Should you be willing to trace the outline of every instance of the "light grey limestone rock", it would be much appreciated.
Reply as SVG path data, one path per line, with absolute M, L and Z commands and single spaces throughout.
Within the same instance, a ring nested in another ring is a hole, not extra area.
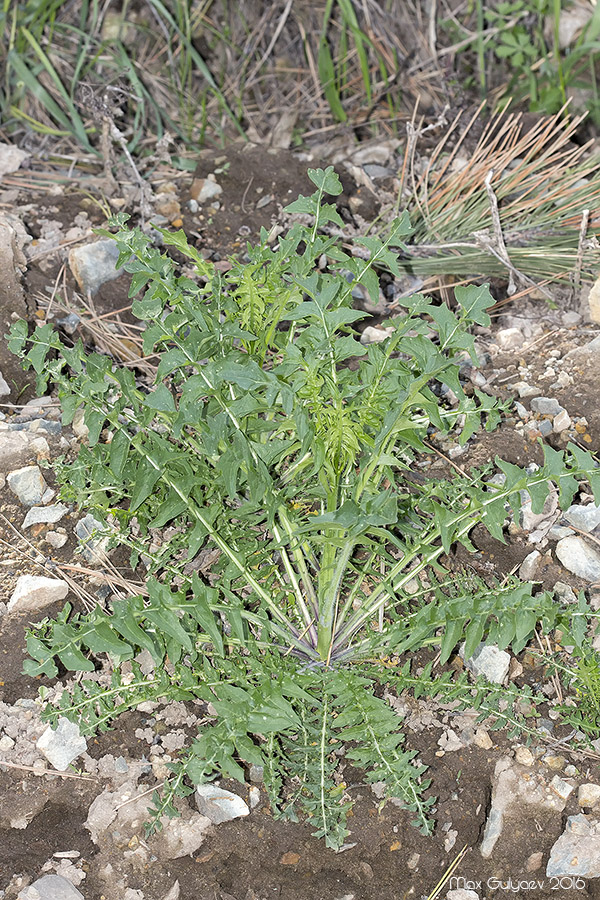
M 85 298 L 89 294 L 94 295 L 102 285 L 118 277 L 122 272 L 116 268 L 119 252 L 116 242 L 111 239 L 103 239 L 74 248 L 69 252 L 69 265 Z
M 578 876 L 585 878 L 595 878 L 600 877 L 600 822 L 581 813 L 568 818 L 565 830 L 561 836 L 552 847 L 546 870 L 547 877 Z
M 212 823 L 217 824 L 248 815 L 250 811 L 247 805 L 238 795 L 223 789 L 212 783 L 210 784 L 201 784 L 196 787 L 196 805 L 201 814 L 208 817 Z
M 531 398 L 530 406 L 533 411 L 541 415 L 548 415 L 554 417 L 559 415 L 564 410 L 555 398 L 539 397 Z
M 577 535 L 561 538 L 556 547 L 556 556 L 565 568 L 582 579 L 592 582 L 600 581 L 600 553 L 583 538 Z
M 67 583 L 59 579 L 54 579 L 43 576 L 24 575 L 19 577 L 12 595 L 7 607 L 7 611 L 17 613 L 41 609 L 52 603 L 65 599 L 69 589 Z
M 59 875 L 45 875 L 27 888 L 18 894 L 17 900 L 85 900 L 84 895 L 69 881 L 65 878 Z
M 554 592 L 553 590 L 554 597 L 558 602 L 564 605 L 571 605 L 577 603 L 577 596 L 571 587 L 565 583 L 558 581 L 554 584 Z
M 49 726 L 38 740 L 36 746 L 43 754 L 53 767 L 64 772 L 76 758 L 87 750 L 87 741 L 80 733 L 78 726 L 64 717 L 60 717 L 56 730 Z
M 492 803 L 486 824 L 480 852 L 484 858 L 489 858 L 507 823 L 514 819 L 522 829 L 524 820 L 532 817 L 541 821 L 545 815 L 554 815 L 564 809 L 567 800 L 551 789 L 541 773 L 532 771 L 530 767 L 520 765 L 507 758 L 503 758 L 497 761 L 493 778 Z
M 522 346 L 525 340 L 524 336 L 520 329 L 516 328 L 506 328 L 498 330 L 494 337 L 494 341 L 502 350 L 506 351 L 516 349 Z
M 48 487 L 38 466 L 26 466 L 13 471 L 9 472 L 7 476 L 7 482 L 10 489 L 17 497 L 22 504 L 26 506 L 33 506 L 41 502 Z
M 211 826 L 211 821 L 208 817 L 194 811 L 189 817 L 171 818 L 161 817 L 162 829 L 152 841 L 153 852 L 160 858 L 167 859 L 178 859 L 195 853 L 206 838 L 208 830 Z
M 525 557 L 519 568 L 518 574 L 521 580 L 526 581 L 530 581 L 534 579 L 538 568 L 541 557 L 541 553 L 537 550 L 534 550 Z
M 22 528 L 25 529 L 35 524 L 45 523 L 46 524 L 54 524 L 61 520 L 70 510 L 67 506 L 59 503 L 48 506 L 35 506 L 29 509 L 22 524 Z
M 503 683 L 508 673 L 510 662 L 510 656 L 505 650 L 500 650 L 496 645 L 490 645 L 480 644 L 474 654 L 467 660 L 465 660 L 465 666 L 476 676 L 484 676 L 488 681 L 499 684 Z M 464 648 L 464 644 L 459 652 L 463 659 Z
M 580 806 L 588 808 L 594 808 L 600 801 L 600 785 L 593 783 L 585 783 L 580 786 L 578 792 L 578 802 Z
M 81 543 L 83 557 L 89 562 L 93 564 L 102 564 L 106 559 L 106 550 L 108 542 L 108 536 L 96 533 L 104 531 L 103 526 L 92 514 L 88 514 L 75 525 L 75 533 Z
M 564 519 L 576 528 L 587 533 L 593 531 L 600 523 L 600 506 L 593 503 L 585 505 L 575 504 L 569 507 L 563 514 Z

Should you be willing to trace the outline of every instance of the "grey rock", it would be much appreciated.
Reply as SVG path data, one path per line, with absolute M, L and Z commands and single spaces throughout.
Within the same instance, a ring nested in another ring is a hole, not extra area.
M 64 599 L 67 595 L 69 589 L 67 583 L 59 579 L 54 579 L 41 576 L 24 575 L 19 577 L 12 595 L 7 607 L 7 611 L 16 613 L 41 609 L 48 605 Z
M 174 884 L 164 897 L 163 900 L 179 900 L 180 894 L 180 888 L 179 881 L 176 881 Z
M 122 273 L 116 268 L 119 252 L 116 242 L 111 239 L 104 239 L 72 249 L 69 254 L 69 265 L 85 298 L 89 294 L 94 295 L 102 285 L 118 277 Z
M 544 525 L 550 525 L 550 521 L 558 509 L 558 495 L 557 491 L 553 490 L 547 496 L 542 509 L 542 512 L 538 514 L 533 512 L 531 499 L 529 494 L 525 491 L 520 492 L 521 501 L 520 520 L 520 525 L 524 531 L 531 532 L 539 528 Z
M 578 876 L 585 878 L 593 878 L 600 877 L 600 821 L 589 818 L 582 813 L 568 818 L 565 830 L 552 847 L 546 870 L 547 877 Z
M 0 370 L 0 397 L 8 396 L 11 392 L 10 388 L 8 384 L 4 378 Z
M 571 587 L 563 582 L 557 581 L 554 586 L 554 596 L 557 601 L 564 605 L 569 605 L 577 603 L 577 596 Z
M 36 881 L 18 894 L 17 900 L 84 900 L 84 895 L 69 881 L 65 878 L 59 875 L 46 875 Z
M 533 580 L 537 571 L 541 557 L 541 553 L 537 550 L 534 550 L 525 557 L 518 570 L 519 577 L 524 581 L 529 581 Z
M 106 549 L 108 542 L 108 536 L 99 535 L 96 533 L 103 530 L 103 525 L 90 514 L 88 514 L 78 522 L 75 527 L 75 533 L 82 545 L 82 556 L 89 562 L 93 564 L 102 564 L 106 559 Z
M 66 534 L 61 533 L 54 531 L 48 531 L 45 536 L 45 540 L 49 545 L 55 549 L 60 549 L 67 543 L 68 537 Z
M 502 684 L 509 672 L 510 656 L 506 651 L 500 649 L 494 645 L 490 645 L 480 644 L 472 656 L 467 660 L 465 660 L 465 666 L 476 676 L 485 676 L 489 682 Z M 464 644 L 459 652 L 462 658 L 464 651 Z
M 557 416 L 564 410 L 555 398 L 540 397 L 536 397 L 532 399 L 530 404 L 533 411 L 541 415 Z
M 464 888 L 456 888 L 458 889 L 448 891 L 446 895 L 446 900 L 479 900 L 479 895 L 476 891 Z
M 203 181 L 194 199 L 195 199 L 198 204 L 202 204 L 217 197 L 222 194 L 223 190 L 222 186 L 217 183 L 214 174 L 209 174 Z
M 574 534 L 573 530 L 566 526 L 562 526 L 555 524 L 550 527 L 547 533 L 547 537 L 551 540 L 558 541 L 566 537 L 571 536 Z
M 262 783 L 264 780 L 264 766 L 251 765 L 250 767 L 249 774 L 250 780 L 255 783 Z
M 538 423 L 538 429 L 540 433 L 543 437 L 546 437 L 552 433 L 553 433 L 553 425 L 551 421 L 546 418 Z
M 489 858 L 508 822 L 513 821 L 518 822 L 521 829 L 527 818 L 543 819 L 545 815 L 554 815 L 565 808 L 566 800 L 550 789 L 548 784 L 540 773 L 532 771 L 530 767 L 518 765 L 508 758 L 501 758 L 496 764 L 493 780 L 492 795 L 492 803 L 486 824 L 480 852 L 484 858 Z
M 573 535 L 561 539 L 556 546 L 556 554 L 559 560 L 566 569 L 581 578 L 591 582 L 600 581 L 600 553 L 592 547 L 581 536 Z
M 80 733 L 78 726 L 64 717 L 60 717 L 56 730 L 49 726 L 37 741 L 36 746 L 43 754 L 53 767 L 61 771 L 65 771 L 72 761 L 87 750 L 87 741 Z
M 56 504 L 43 507 L 34 506 L 28 512 L 23 522 L 22 528 L 24 529 L 36 524 L 44 523 L 49 524 L 54 524 L 59 521 L 69 512 L 69 508 L 63 504 Z
M 40 503 L 48 487 L 38 466 L 26 466 L 8 473 L 7 482 L 10 489 L 18 498 L 23 505 L 29 506 L 33 506 Z
M 593 531 L 600 523 L 600 506 L 593 503 L 584 505 L 575 504 L 571 506 L 563 513 L 563 517 L 572 525 L 576 528 L 587 533 Z
M 225 790 L 214 784 L 201 784 L 196 787 L 196 802 L 199 812 L 203 815 L 208 817 L 212 823 L 217 824 L 248 815 L 250 811 L 247 805 L 238 795 Z

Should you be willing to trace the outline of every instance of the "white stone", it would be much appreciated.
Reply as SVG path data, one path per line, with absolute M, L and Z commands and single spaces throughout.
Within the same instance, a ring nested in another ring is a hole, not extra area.
M 600 785 L 593 783 L 585 783 L 580 786 L 578 792 L 578 801 L 580 806 L 588 808 L 594 807 L 600 800 Z
M 520 579 L 524 581 L 529 581 L 533 580 L 537 571 L 541 557 L 541 553 L 537 550 L 534 550 L 525 557 L 519 568 L 518 574 Z
M 551 788 L 561 799 L 566 801 L 574 789 L 574 786 L 557 775 L 555 775 L 550 783 Z
M 65 771 L 76 758 L 87 750 L 87 741 L 80 733 L 78 726 L 64 717 L 60 717 L 56 730 L 49 726 L 37 741 L 36 746 L 54 768 L 60 771 Z
M 495 341 L 502 350 L 510 350 L 520 348 L 524 343 L 524 337 L 521 331 L 517 328 L 506 328 L 498 331 L 495 336 Z
M 559 560 L 568 571 L 590 582 L 600 581 L 600 554 L 580 536 L 575 535 L 563 538 L 557 543 L 556 554 Z
M 29 506 L 33 506 L 41 502 L 48 487 L 38 466 L 26 466 L 8 473 L 7 482 L 10 489 L 18 498 L 23 505 Z
M 554 417 L 553 422 L 553 429 L 554 433 L 560 433 L 568 429 L 571 425 L 571 419 L 567 411 L 563 409 L 559 414 Z
M 458 888 L 453 890 L 449 890 L 446 895 L 446 900 L 479 900 L 479 894 L 473 890 L 462 888 Z
M 23 162 L 29 158 L 31 154 L 12 144 L 8 144 L 4 142 L 0 142 L 0 178 L 6 175 L 17 171 Z
M 225 790 L 214 784 L 201 784 L 196 787 L 196 802 L 199 812 L 209 818 L 212 823 L 217 824 L 248 815 L 250 811 L 247 805 L 238 795 Z
M 482 726 L 477 728 L 474 735 L 474 741 L 475 745 L 485 750 L 490 750 L 493 746 L 493 742 L 489 735 L 488 730 Z
M 508 673 L 510 662 L 510 656 L 505 650 L 500 650 L 497 646 L 480 644 L 478 648 L 470 658 L 465 661 L 465 666 L 476 676 L 485 676 L 490 682 L 502 684 Z M 464 644 L 459 652 L 463 658 L 464 650 Z
M 8 396 L 11 392 L 10 388 L 8 384 L 4 378 L 0 370 L 0 397 Z
M 394 333 L 395 329 L 392 327 L 385 329 L 378 328 L 371 326 L 367 326 L 362 333 L 360 340 L 361 344 L 366 345 L 372 343 L 384 342 L 390 335 Z
M 24 575 L 19 577 L 12 595 L 7 607 L 7 612 L 23 612 L 41 609 L 50 604 L 65 599 L 69 589 L 67 583 L 59 579 L 54 579 L 43 576 Z
M 525 766 L 529 767 L 533 766 L 535 759 L 531 751 L 527 747 L 523 746 L 518 746 L 515 752 L 515 758 L 518 763 Z
M 211 825 L 211 820 L 206 816 L 193 812 L 188 819 L 161 817 L 162 829 L 152 843 L 153 850 L 159 858 L 172 859 L 178 859 L 195 853 L 203 842 Z
M 69 881 L 60 875 L 46 875 L 36 881 L 18 894 L 17 900 L 84 900 L 83 894 Z
M 89 434 L 89 430 L 84 421 L 84 409 L 80 407 L 75 413 L 71 425 L 74 434 L 79 440 L 83 440 L 87 438 Z
M 63 547 L 66 543 L 69 537 L 65 534 L 54 531 L 48 531 L 45 536 L 44 539 L 49 545 L 55 549 L 59 549 Z

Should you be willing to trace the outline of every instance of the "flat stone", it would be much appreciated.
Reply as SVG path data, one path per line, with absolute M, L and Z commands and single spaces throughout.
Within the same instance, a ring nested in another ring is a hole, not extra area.
M 48 605 L 65 599 L 69 590 L 67 583 L 59 579 L 54 579 L 43 576 L 24 575 L 19 577 L 12 595 L 7 606 L 7 611 L 16 613 L 41 609 Z
M 597 805 L 600 800 L 600 785 L 593 783 L 585 783 L 580 786 L 578 792 L 578 802 L 581 807 L 591 808 Z
M 590 503 L 585 505 L 575 504 L 571 506 L 563 513 L 563 517 L 572 525 L 576 528 L 587 533 L 593 531 L 600 523 L 600 505 Z
M 559 798 L 566 801 L 573 791 L 575 786 L 556 775 L 553 778 L 550 783 L 550 787 Z
M 7 478 L 7 482 L 10 489 L 18 498 L 23 505 L 29 506 L 33 506 L 41 502 L 44 495 L 48 487 L 38 466 L 26 466 L 8 473 Z
M 566 569 L 579 577 L 591 582 L 600 581 L 600 553 L 592 547 L 581 536 L 573 535 L 560 540 L 556 547 L 556 556 Z
M 534 397 L 530 403 L 531 409 L 535 412 L 541 415 L 549 415 L 554 417 L 559 415 L 564 410 L 555 398 L 539 397 Z
M 566 410 L 562 410 L 558 415 L 554 417 L 553 422 L 553 429 L 554 433 L 560 433 L 568 429 L 572 425 L 571 419 L 569 415 Z
M 532 386 L 522 380 L 511 385 L 512 389 L 516 390 L 520 398 L 525 398 L 535 396 L 537 395 L 538 391 L 537 387 Z
M 56 730 L 49 726 L 37 741 L 36 746 L 43 754 L 53 767 L 60 771 L 65 771 L 71 763 L 76 758 L 87 750 L 87 741 L 80 733 L 78 726 L 64 717 L 60 717 Z
M 16 432 L 10 431 L 0 433 L 0 472 L 6 473 L 15 466 L 18 466 L 35 455 L 30 448 L 27 435 Z
M 85 298 L 89 294 L 94 295 L 102 285 L 117 278 L 122 272 L 116 268 L 119 252 L 116 242 L 111 239 L 105 239 L 74 248 L 69 253 L 69 265 L 78 284 Z
M 465 666 L 476 676 L 482 676 L 486 677 L 488 681 L 499 684 L 503 683 L 508 673 L 510 662 L 510 655 L 505 651 L 500 649 L 494 645 L 489 645 L 481 644 L 470 658 L 465 661 Z M 460 651 L 461 658 L 464 651 L 464 644 Z
M 547 877 L 578 876 L 585 878 L 593 878 L 600 877 L 600 822 L 581 814 L 568 818 L 565 830 L 552 847 L 546 870 Z
M 69 881 L 60 875 L 46 875 L 36 881 L 18 894 L 17 900 L 85 900 L 84 895 Z
M 55 549 L 60 549 L 67 543 L 68 537 L 66 534 L 61 533 L 54 531 L 48 531 L 45 536 L 44 539 L 49 545 Z
M 214 784 L 201 784 L 196 787 L 196 802 L 199 812 L 203 815 L 208 817 L 212 823 L 217 824 L 248 815 L 250 811 L 247 805 L 238 795 L 225 790 Z
M 506 329 L 501 329 L 494 335 L 494 342 L 504 351 L 520 348 L 524 343 L 525 339 L 523 333 L 517 328 L 504 328 Z
M 56 504 L 43 507 L 34 506 L 28 512 L 23 522 L 22 527 L 24 529 L 36 524 L 54 524 L 59 521 L 69 512 L 69 508 L 63 504 Z
M 520 579 L 524 581 L 529 581 L 533 580 L 537 571 L 541 557 L 541 553 L 537 550 L 534 550 L 525 557 L 519 568 L 518 574 Z

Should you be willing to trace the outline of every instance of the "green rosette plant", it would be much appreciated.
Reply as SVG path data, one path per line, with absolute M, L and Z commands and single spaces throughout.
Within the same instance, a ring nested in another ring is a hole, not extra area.
M 54 677 L 59 665 L 81 674 L 44 713 L 51 722 L 67 715 L 86 733 L 107 727 L 117 715 L 148 700 L 201 698 L 214 715 L 173 765 L 173 777 L 155 797 L 156 822 L 191 785 L 223 776 L 243 781 L 247 765 L 261 765 L 275 815 L 295 816 L 301 811 L 331 848 L 343 846 L 353 791 L 342 775 L 348 763 L 362 770 L 363 780 L 385 784 L 385 797 L 399 799 L 426 833 L 432 826 L 425 768 L 405 746 L 400 717 L 378 686 L 459 700 L 499 724 L 527 730 L 515 688 L 483 685 L 410 665 L 410 654 L 436 646 L 443 664 L 463 640 L 468 658 L 482 640 L 520 651 L 539 624 L 546 632 L 557 625 L 580 644 L 589 612 L 584 597 L 567 618 L 550 596 L 512 579 L 492 585 L 444 569 L 440 560 L 479 523 L 500 540 L 509 505 L 517 512 L 526 490 L 539 511 L 553 483 L 566 507 L 584 476 L 600 502 L 600 474 L 590 454 L 573 445 L 561 453 L 545 447 L 545 465 L 532 475 L 499 460 L 505 483 L 491 483 L 482 471 L 446 480 L 424 476 L 417 463 L 431 449 L 423 442 L 429 431 L 457 435 L 463 445 L 480 427 L 493 428 L 501 416 L 497 403 L 481 391 L 466 395 L 458 374 L 461 362 L 476 359 L 470 326 L 489 324 L 487 286 L 456 287 L 457 311 L 419 295 L 406 297 L 387 340 L 364 347 L 352 328 L 364 315 L 352 307 L 352 287 L 360 283 L 376 302 L 379 296 L 378 265 L 395 273 L 411 228 L 406 214 L 394 220 L 383 238 L 364 237 L 357 257 L 342 249 L 339 238 L 322 234 L 322 225 L 343 226 L 335 207 L 323 200 L 342 191 L 332 167 L 308 172 L 317 190 L 287 207 L 302 216 L 275 248 L 263 241 L 224 275 L 203 259 L 181 232 L 162 231 L 162 241 L 184 255 L 196 275 L 179 274 L 174 261 L 120 215 L 113 220 L 120 264 L 131 276 L 132 311 L 144 325 L 144 352 L 158 359 L 155 378 L 142 380 L 107 356 L 65 344 L 48 323 L 30 333 L 24 321 L 13 324 L 9 344 L 37 374 L 39 390 L 56 385 L 66 426 L 81 408 L 89 433 L 75 460 L 57 466 L 62 496 L 111 526 L 112 541 L 130 549 L 131 566 L 144 574 L 145 590 L 134 597 L 115 597 L 85 614 L 70 609 L 31 628 L 25 672 Z M 91 675 L 107 658 L 113 675 L 109 688 Z M 440 399 L 448 387 L 458 400 L 452 408 Z M 153 672 L 139 663 L 142 650 L 152 657 Z

